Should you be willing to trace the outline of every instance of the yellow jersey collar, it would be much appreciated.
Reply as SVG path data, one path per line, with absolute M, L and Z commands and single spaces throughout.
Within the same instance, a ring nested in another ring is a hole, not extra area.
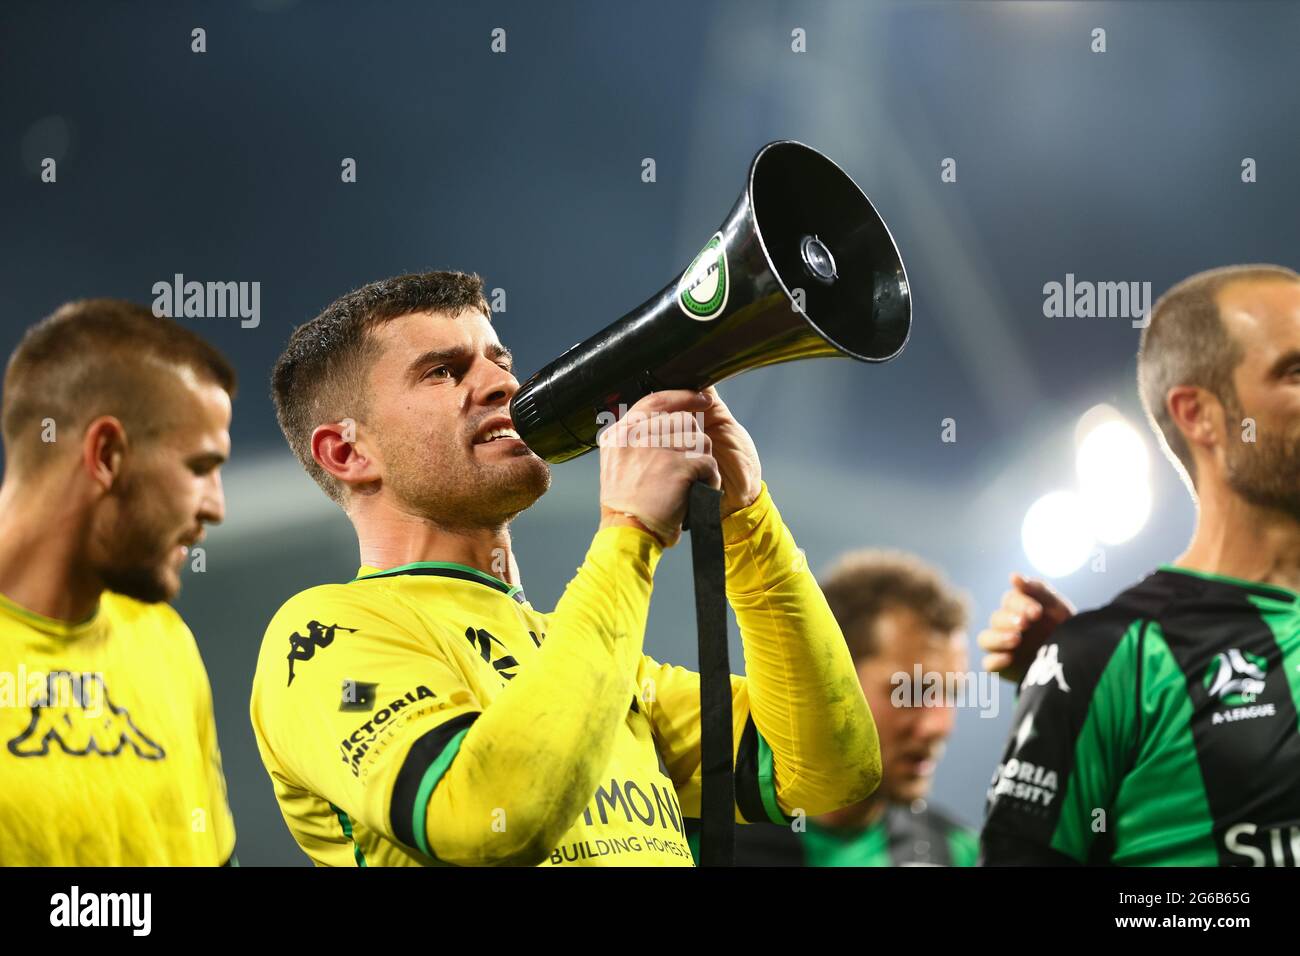
M 486 585 L 522 604 L 526 604 L 527 600 L 521 587 L 511 585 L 481 570 L 465 565 L 449 562 L 417 562 L 386 569 L 379 569 L 363 565 L 359 570 L 353 582 L 382 578 L 402 576 L 431 576 L 446 577 Z
M 48 617 L 29 610 L 0 593 L 0 612 L 19 619 L 35 629 L 52 636 L 65 639 L 82 637 L 93 629 L 99 620 L 102 598 L 90 616 L 78 622 L 71 622 Z

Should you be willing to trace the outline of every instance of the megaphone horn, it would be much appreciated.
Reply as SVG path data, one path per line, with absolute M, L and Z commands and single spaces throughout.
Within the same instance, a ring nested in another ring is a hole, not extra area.
M 889 230 L 865 194 L 844 171 L 818 151 L 795 141 L 778 141 L 761 148 L 750 165 L 747 185 L 722 225 L 683 272 L 650 300 L 568 351 L 527 380 L 513 398 L 510 410 L 519 436 L 536 454 L 556 464 L 595 449 L 599 427 L 652 391 L 679 388 L 702 389 L 748 369 L 807 358 L 846 357 L 867 362 L 887 362 L 904 348 L 911 325 L 911 298 L 903 263 Z

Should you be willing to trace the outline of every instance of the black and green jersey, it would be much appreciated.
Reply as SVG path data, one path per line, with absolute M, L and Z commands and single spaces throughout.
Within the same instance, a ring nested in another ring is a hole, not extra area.
M 974 866 L 978 853 L 978 841 L 975 833 L 920 799 L 908 805 L 892 805 L 870 826 L 863 828 L 825 827 L 810 819 L 802 832 L 792 827 L 763 823 L 736 827 L 735 866 L 873 867 L 904 866 Z M 698 860 L 698 821 L 687 819 L 687 831 L 693 852 Z
M 1029 668 L 1022 685 L 1010 739 L 990 787 L 981 855 L 985 865 L 1054 864 L 1293 866 L 1300 864 L 1300 733 L 1296 706 L 1300 695 L 1300 595 L 1287 589 L 1165 566 L 1103 608 L 1079 615 L 1060 627 Z

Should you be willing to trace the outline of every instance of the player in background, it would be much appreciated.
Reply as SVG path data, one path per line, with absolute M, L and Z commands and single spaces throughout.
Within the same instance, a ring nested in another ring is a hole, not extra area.
M 700 814 L 699 675 L 645 657 L 642 645 L 655 568 L 664 550 L 680 538 L 688 488 L 696 478 L 721 487 L 727 596 L 739 623 L 749 675 L 732 679 L 737 820 L 785 820 L 799 812 L 822 813 L 865 799 L 877 786 L 881 765 L 875 728 L 840 630 L 763 483 L 754 444 L 715 392 L 666 391 L 649 395 L 601 434 L 599 525 L 583 563 L 551 614 L 535 611 L 521 589 L 508 524 L 548 489 L 551 472 L 514 433 L 507 406 L 519 387 L 476 276 L 440 271 L 379 281 L 346 295 L 294 333 L 275 370 L 273 386 L 282 429 L 305 468 L 346 512 L 358 535 L 361 566 L 354 582 L 314 587 L 291 598 L 269 623 L 258 662 L 249 712 L 285 820 L 303 850 L 320 865 L 693 865 L 682 818 Z M 646 442 L 645 413 L 667 414 L 675 444 Z
M 1300 662 L 1300 275 L 1280 266 L 1237 266 L 1203 272 L 1178 284 L 1157 302 L 1139 347 L 1138 383 L 1145 410 L 1169 458 L 1183 475 L 1197 506 L 1197 526 L 1188 550 L 1100 609 L 1073 616 L 1069 603 L 1043 584 L 1017 577 L 980 639 L 987 667 L 1020 681 L 1021 693 L 1011 738 L 992 782 L 982 842 L 984 863 L 1297 866 L 1300 859 L 1300 735 L 1297 731 Z
M 952 700 L 917 702 L 911 691 L 918 665 L 925 680 L 967 674 L 966 602 L 931 565 L 902 552 L 864 550 L 843 555 L 821 580 L 821 587 L 845 637 L 880 736 L 883 773 L 881 786 L 865 801 L 802 822 L 802 827 L 766 825 L 742 827 L 736 833 L 736 865 L 769 866 L 971 866 L 977 861 L 978 836 L 928 802 L 935 771 L 956 718 Z
M 227 457 L 234 371 L 217 351 L 189 330 L 127 302 L 102 299 L 69 303 L 30 329 L 8 361 L 0 413 L 6 462 L 0 494 L 0 865 L 129 866 L 222 865 L 232 861 L 235 839 L 217 742 L 209 684 L 193 635 L 168 603 L 180 589 L 179 569 L 207 525 L 223 520 L 220 468 Z

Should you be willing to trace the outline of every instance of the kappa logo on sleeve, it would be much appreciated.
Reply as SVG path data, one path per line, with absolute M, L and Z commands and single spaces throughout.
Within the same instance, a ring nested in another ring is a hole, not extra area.
M 295 675 L 295 661 L 310 661 L 314 656 L 317 649 L 327 647 L 333 643 L 337 630 L 355 634 L 357 629 L 347 628 L 337 624 L 326 626 L 314 620 L 309 622 L 306 627 L 308 632 L 305 637 L 296 631 L 287 638 L 291 646 L 287 658 L 289 666 L 288 686 L 292 685 Z
M 7 742 L 8 751 L 18 757 L 44 757 L 50 755 L 52 743 L 71 757 L 98 754 L 105 757 L 117 757 L 129 746 L 139 758 L 159 761 L 166 756 L 163 748 L 148 737 L 134 724 L 127 710 L 113 702 L 101 675 L 55 672 L 48 675 L 44 694 L 31 702 L 31 718 L 26 730 Z

